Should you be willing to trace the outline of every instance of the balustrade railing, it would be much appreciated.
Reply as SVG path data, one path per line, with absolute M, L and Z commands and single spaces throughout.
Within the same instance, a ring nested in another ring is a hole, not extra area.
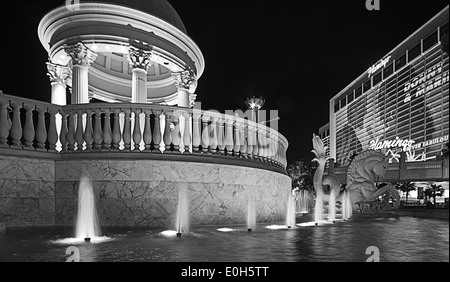
M 45 151 L 62 154 L 67 153 L 96 152 L 122 152 L 172 154 L 200 154 L 212 157 L 221 155 L 269 164 L 285 169 L 287 164 L 286 153 L 288 142 L 281 134 L 271 128 L 237 116 L 230 116 L 212 112 L 202 112 L 198 110 L 149 104 L 89 104 L 71 105 L 62 107 L 47 103 L 8 95 L 0 94 L 0 147 L 27 150 Z

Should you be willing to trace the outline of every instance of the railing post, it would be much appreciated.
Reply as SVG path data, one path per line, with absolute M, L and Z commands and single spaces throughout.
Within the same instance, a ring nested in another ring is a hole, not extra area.
M 37 108 L 38 114 L 38 120 L 36 133 L 37 149 L 37 150 L 42 151 L 46 151 L 45 146 L 45 144 L 47 140 L 48 135 L 45 123 L 45 115 L 46 109 L 42 108 Z
M 84 134 L 84 139 L 86 143 L 86 151 L 92 151 L 93 149 L 93 135 L 92 116 L 92 111 L 89 109 L 87 109 L 86 112 L 86 128 Z
M 253 139 L 253 127 L 249 124 L 247 119 L 247 157 L 252 159 L 253 157 L 254 137 Z
M 245 119 L 243 123 L 242 121 L 240 124 L 239 130 L 240 134 L 241 145 L 239 149 L 240 154 L 243 158 L 247 158 L 247 145 L 246 134 Z
M 165 118 L 165 127 L 164 132 L 163 139 L 165 146 L 165 152 L 169 153 L 171 148 L 172 139 L 171 132 L 170 121 L 172 114 L 172 112 L 170 111 L 166 111 L 164 112 Z
M 130 152 L 131 150 L 131 110 L 129 109 L 123 109 L 123 111 L 125 114 L 124 122 L 123 139 L 125 148 L 124 151 Z
M 210 127 L 211 127 L 210 132 L 210 149 L 213 154 L 217 154 L 218 150 L 218 140 L 217 121 L 220 119 L 217 117 L 212 117 L 211 120 L 212 121 Z
M 133 139 L 134 147 L 133 151 L 136 152 L 140 152 L 140 144 L 142 140 L 142 136 L 140 124 L 140 119 L 141 109 L 135 109 L 134 112 L 134 120 Z
M 189 113 L 185 112 L 183 112 L 183 116 L 185 120 L 185 125 L 184 130 L 183 143 L 185 147 L 185 149 L 184 153 L 189 153 L 192 140 L 191 136 L 190 119 L 191 115 Z
M 103 148 L 108 151 L 111 149 L 112 136 L 111 121 L 111 113 L 110 109 L 106 109 L 102 112 L 104 112 L 104 122 L 103 137 L 103 141 L 102 148 Z
M 60 141 L 62 145 L 62 152 L 66 152 L 68 149 L 68 142 L 67 138 L 68 134 L 68 114 L 63 111 L 61 112 L 62 122 L 60 137 Z
M 174 118 L 174 129 L 172 133 L 172 142 L 174 146 L 174 152 L 179 153 L 181 153 L 180 149 L 181 139 L 182 135 L 181 137 L 180 119 L 181 113 L 177 111 L 176 110 L 173 114 Z
M 25 141 L 23 145 L 24 149 L 29 150 L 34 150 L 33 143 L 33 142 L 35 138 L 35 131 L 33 123 L 33 108 L 29 106 L 23 106 L 26 111 L 26 118 L 25 125 L 23 129 L 23 135 L 24 141 Z
M 155 117 L 154 128 L 153 135 L 154 151 L 161 153 L 160 146 L 162 139 L 160 117 L 162 113 L 162 111 L 160 110 L 153 110 L 153 113 Z
M 242 122 L 237 119 L 239 118 L 236 118 L 234 132 L 235 130 L 234 139 L 234 149 L 233 147 L 234 155 L 235 157 L 239 157 L 240 155 L 241 142 L 241 138 L 240 129 Z
M 75 132 L 75 115 L 72 111 L 72 113 L 69 113 L 68 120 L 69 123 L 68 128 L 67 138 L 68 146 L 68 151 L 72 151 L 71 152 L 75 150 L 75 140 L 74 136 Z
M 193 113 L 193 137 L 192 141 L 193 145 L 193 153 L 197 153 L 200 151 L 201 139 L 201 128 L 199 119 L 202 117 L 198 114 Z
M 202 121 L 202 125 L 203 123 L 202 130 L 202 139 L 201 137 L 202 142 L 201 144 L 203 153 L 207 153 L 209 152 L 210 140 L 210 128 L 208 124 L 210 120 L 210 116 L 204 115 L 203 114 Z
M 152 134 L 151 127 L 151 110 L 144 110 L 145 118 L 145 122 L 144 129 L 143 138 L 145 145 L 145 150 L 146 152 L 150 152 L 151 150 Z
M 252 133 L 253 141 L 253 149 L 252 156 L 253 154 L 253 159 L 258 159 L 259 153 L 258 133 L 258 127 L 256 124 L 256 127 L 253 127 L 253 135 Z
M 114 113 L 114 116 L 113 121 L 114 119 L 112 138 L 112 150 L 115 151 L 119 151 L 120 149 L 120 143 L 122 138 L 120 128 L 120 123 L 119 118 L 120 110 L 114 110 L 113 115 Z
M 21 105 L 16 103 L 15 103 L 11 105 L 14 108 L 12 125 L 11 128 L 10 133 L 12 140 L 12 146 L 10 147 L 17 148 L 22 148 L 21 140 L 22 136 L 22 127 L 20 117 L 20 111 Z
M 94 124 L 94 139 L 93 137 L 94 143 L 94 150 L 97 151 L 101 150 L 103 142 L 103 134 L 101 126 L 101 115 L 102 113 L 100 109 L 96 109 L 95 111 Z
M 224 155 L 225 153 L 226 144 L 225 135 L 225 120 L 221 118 L 219 118 L 218 121 L 219 125 L 218 134 L 218 144 L 219 154 Z
M 49 115 L 50 113 L 49 127 L 48 132 L 49 152 L 56 152 L 56 145 L 58 141 L 58 134 L 57 130 L 56 121 L 57 116 L 55 115 L 59 112 L 58 111 L 54 112 L 53 110 L 49 108 L 48 111 Z
M 5 103 L 0 103 L 0 147 L 9 147 L 7 143 L 7 139 L 9 135 L 8 116 L 6 115 L 8 115 L 6 107 L 8 105 Z
M 77 144 L 77 150 L 78 152 L 82 152 L 83 150 L 83 145 L 84 141 L 83 136 L 84 132 L 83 123 L 83 111 L 79 110 L 77 113 L 77 127 L 75 135 L 75 140 Z
M 233 122 L 233 117 L 226 117 L 225 119 L 226 125 L 225 144 L 227 152 L 225 153 L 229 156 L 232 155 L 232 151 L 234 146 L 233 129 L 233 125 L 234 121 Z

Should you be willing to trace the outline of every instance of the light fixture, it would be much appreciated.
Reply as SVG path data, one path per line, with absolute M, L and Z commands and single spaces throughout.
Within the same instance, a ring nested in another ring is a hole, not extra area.
M 265 103 L 265 101 L 262 97 L 258 98 L 254 97 L 252 98 L 248 98 L 246 102 L 247 106 L 251 109 L 255 111 L 257 111 L 261 109 Z

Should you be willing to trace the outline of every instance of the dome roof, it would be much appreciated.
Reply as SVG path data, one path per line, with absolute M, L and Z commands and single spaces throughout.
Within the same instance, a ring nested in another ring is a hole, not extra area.
M 119 5 L 135 9 L 149 14 L 159 18 L 163 20 L 172 25 L 186 34 L 187 32 L 185 26 L 177 12 L 167 0 L 83 0 L 82 3 L 99 3 L 112 4 Z

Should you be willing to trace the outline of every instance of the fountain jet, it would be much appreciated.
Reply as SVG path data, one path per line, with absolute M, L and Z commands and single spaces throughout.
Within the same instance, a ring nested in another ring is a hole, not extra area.
M 176 223 L 177 237 L 182 237 L 180 236 L 184 233 L 189 233 L 189 225 L 190 227 L 189 219 L 190 215 L 189 214 L 189 208 L 188 189 L 187 185 L 183 185 L 181 186 L 179 191 L 178 206 L 177 210 Z
M 249 199 L 248 204 L 247 220 L 247 224 L 248 232 L 249 232 L 253 231 L 256 227 L 256 211 L 255 202 L 253 198 L 253 197 Z
M 76 238 L 83 239 L 87 242 L 91 242 L 91 238 L 98 237 L 101 235 L 99 222 L 95 203 L 95 199 L 92 185 L 90 181 L 87 177 L 83 177 L 80 181 L 79 185 L 78 198 L 78 209 L 77 213 L 76 234 Z

